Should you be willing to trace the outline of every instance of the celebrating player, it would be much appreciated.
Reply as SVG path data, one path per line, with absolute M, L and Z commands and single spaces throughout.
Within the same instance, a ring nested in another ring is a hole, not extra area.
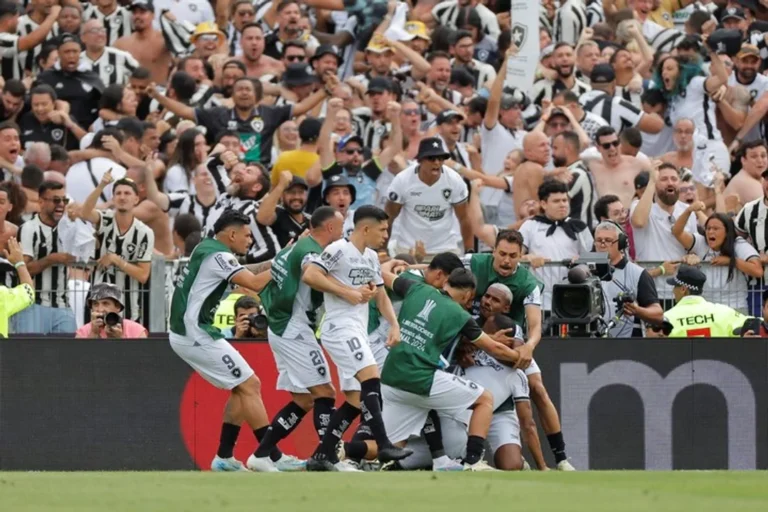
M 388 216 L 382 209 L 372 206 L 364 206 L 357 209 L 354 216 L 354 230 L 348 240 L 339 240 L 326 247 L 320 259 L 306 269 L 302 279 L 309 286 L 324 293 L 326 314 L 321 330 L 322 344 L 338 368 L 346 401 L 332 416 L 319 446 L 307 464 L 307 471 L 339 471 L 336 448 L 346 430 L 362 410 L 364 419 L 369 425 L 376 441 L 379 461 L 383 463 L 408 457 L 411 451 L 393 445 L 388 438 L 381 415 L 379 371 L 369 345 L 367 332 L 369 311 L 368 302 L 375 297 L 378 309 L 391 326 L 387 342 L 390 346 L 399 341 L 400 331 L 392 305 L 384 289 L 377 250 L 383 247 L 388 235 Z M 353 378 L 360 382 L 360 392 L 354 391 Z

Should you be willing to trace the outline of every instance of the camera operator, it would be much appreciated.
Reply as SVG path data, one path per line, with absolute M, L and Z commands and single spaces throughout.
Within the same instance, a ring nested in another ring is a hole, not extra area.
M 224 332 L 226 339 L 240 339 L 259 338 L 266 339 L 267 333 L 267 321 L 258 301 L 254 298 L 247 295 L 243 295 L 234 303 L 235 325 L 229 330 Z
M 656 325 L 660 325 L 663 319 L 663 311 L 660 305 L 654 281 L 647 271 L 638 265 L 628 260 L 624 252 L 628 246 L 626 233 L 613 221 L 603 221 L 596 227 L 594 240 L 596 252 L 607 253 L 613 271 L 611 280 L 601 282 L 605 305 L 605 321 L 615 323 L 609 331 L 610 337 L 619 338 L 633 337 L 642 337 L 642 330 L 637 320 Z
M 89 303 L 90 307 L 91 322 L 78 329 L 76 333 L 76 338 L 98 338 L 127 339 L 144 338 L 148 336 L 147 330 L 139 323 L 123 317 L 124 306 L 122 290 L 110 283 L 102 283 L 94 285 L 91 289 Z

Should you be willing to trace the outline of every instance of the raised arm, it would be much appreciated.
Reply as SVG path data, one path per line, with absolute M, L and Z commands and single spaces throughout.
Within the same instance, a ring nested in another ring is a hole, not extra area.
M 289 171 L 285 170 L 280 172 L 280 178 L 278 184 L 265 196 L 260 205 L 256 215 L 256 219 L 259 224 L 266 226 L 271 226 L 277 219 L 276 209 L 281 199 L 283 194 L 293 180 L 293 174 Z
M 706 207 L 704 203 L 700 201 L 697 201 L 690 205 L 689 205 L 676 221 L 672 228 L 672 234 L 683 247 L 686 251 L 690 251 L 693 247 L 695 240 L 694 235 L 685 231 L 685 227 L 691 214 L 695 212 L 703 211 Z
M 238 286 L 252 290 L 259 294 L 264 289 L 271 279 L 271 271 L 265 271 L 258 274 L 255 274 L 246 269 L 239 272 L 233 276 L 231 281 Z
M 18 44 L 18 48 L 19 52 L 25 52 L 38 46 L 43 43 L 54 26 L 62 7 L 58 5 L 53 5 L 49 13 L 42 23 L 34 30 L 27 35 L 19 37 Z
M 153 169 L 149 166 L 145 166 L 144 168 L 147 199 L 159 207 L 162 211 L 167 212 L 170 207 L 170 199 L 168 195 L 160 191 L 155 180 Z
M 516 55 L 519 51 L 516 46 L 512 45 L 507 51 L 503 62 L 495 79 L 491 88 L 490 94 L 483 122 L 486 129 L 490 130 L 493 129 L 498 121 L 498 117 L 500 110 L 502 93 L 507 72 L 507 67 L 509 59 Z
M 387 104 L 386 115 L 387 119 L 391 124 L 392 129 L 387 148 L 382 151 L 377 158 L 380 169 L 386 169 L 396 156 L 403 152 L 403 138 L 400 111 L 402 106 L 396 102 L 392 101 Z
M 80 215 L 81 218 L 95 225 L 99 224 L 101 220 L 101 214 L 95 208 L 105 188 L 113 182 L 112 169 L 110 168 L 102 177 L 101 181 L 96 187 L 88 196 L 82 205 Z
M 318 138 L 319 161 L 321 170 L 326 169 L 334 164 L 336 159 L 332 139 L 333 129 L 335 125 L 337 113 L 343 108 L 343 100 L 339 98 L 333 98 L 328 101 L 326 117 L 323 122 Z
M 146 88 L 146 94 L 151 98 L 156 100 L 164 108 L 176 115 L 182 118 L 195 121 L 196 117 L 194 108 L 177 101 L 169 98 L 165 95 L 160 94 L 153 82 Z
M 635 228 L 643 228 L 647 225 L 653 203 L 656 182 L 659 174 L 658 165 L 655 165 L 649 174 L 649 181 L 644 192 L 634 210 L 631 216 L 631 225 Z

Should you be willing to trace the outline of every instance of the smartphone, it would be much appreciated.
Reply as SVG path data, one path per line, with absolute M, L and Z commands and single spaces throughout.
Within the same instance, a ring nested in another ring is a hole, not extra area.
M 745 321 L 741 330 L 742 338 L 747 331 L 752 331 L 753 334 L 758 335 L 760 334 L 760 329 L 762 321 L 760 318 L 756 318 L 752 317 L 754 318 L 749 318 Z

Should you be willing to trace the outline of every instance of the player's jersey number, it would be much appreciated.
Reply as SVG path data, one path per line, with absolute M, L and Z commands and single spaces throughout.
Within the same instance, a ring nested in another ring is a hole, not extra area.
M 703 337 L 707 338 L 711 337 L 711 329 L 707 327 L 707 328 L 688 329 L 685 334 L 689 337 Z

